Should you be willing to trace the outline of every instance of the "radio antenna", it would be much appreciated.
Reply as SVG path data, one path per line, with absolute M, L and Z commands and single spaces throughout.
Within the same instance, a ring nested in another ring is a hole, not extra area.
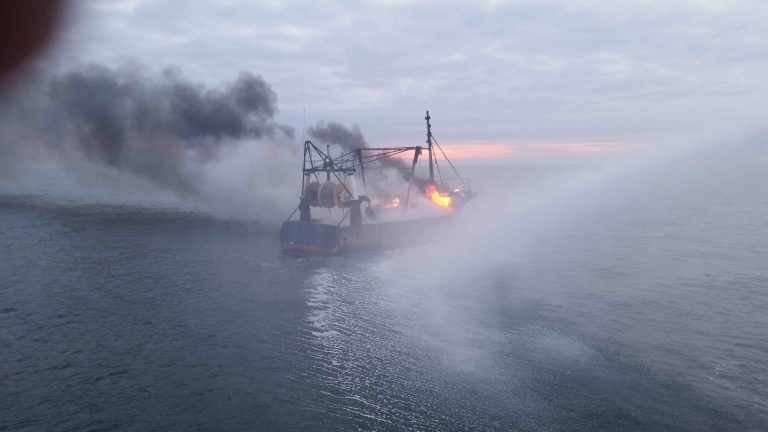
M 302 88 L 302 98 L 303 118 L 303 141 L 306 141 L 306 115 L 305 98 L 304 91 Z
M 305 99 L 305 95 L 304 76 L 302 71 L 301 76 L 302 99 L 303 119 L 303 124 L 302 137 L 304 142 L 306 142 L 306 112 Z

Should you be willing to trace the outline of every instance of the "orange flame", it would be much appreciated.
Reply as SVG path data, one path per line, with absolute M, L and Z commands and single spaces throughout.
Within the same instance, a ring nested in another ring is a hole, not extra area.
M 400 203 L 400 201 L 399 197 L 396 197 L 391 200 L 383 204 L 384 209 L 385 208 L 388 208 L 399 207 Z
M 435 204 L 439 207 L 448 211 L 452 211 L 452 204 L 453 198 L 446 193 L 442 193 L 438 191 L 435 185 L 431 184 L 427 186 L 426 193 L 427 197 Z

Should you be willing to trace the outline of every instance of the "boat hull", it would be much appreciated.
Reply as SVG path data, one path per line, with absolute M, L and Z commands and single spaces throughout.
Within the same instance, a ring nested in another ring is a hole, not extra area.
M 302 253 L 330 255 L 413 247 L 425 244 L 440 236 L 453 220 L 453 214 L 445 216 L 388 222 L 363 224 L 358 226 L 339 226 L 315 222 L 293 221 L 284 221 L 280 235 L 281 243 L 284 251 L 292 253 Z

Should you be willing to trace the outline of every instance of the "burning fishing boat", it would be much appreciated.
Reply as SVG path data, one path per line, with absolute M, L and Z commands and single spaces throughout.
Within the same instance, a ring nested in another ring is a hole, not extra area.
M 467 180 L 460 175 L 432 134 L 428 110 L 425 117 L 427 128 L 427 146 L 371 148 L 361 147 L 332 158 L 330 148 L 323 150 L 309 140 L 304 142 L 301 194 L 299 204 L 282 225 L 280 239 L 284 251 L 329 254 L 392 249 L 422 245 L 443 234 L 463 206 L 475 196 Z M 428 160 L 428 177 L 420 176 L 418 170 L 424 149 Z M 436 149 L 448 165 L 442 169 L 450 169 L 452 177 L 443 177 Z M 312 216 L 312 208 L 321 209 L 322 218 Z M 298 211 L 298 220 L 293 219 Z

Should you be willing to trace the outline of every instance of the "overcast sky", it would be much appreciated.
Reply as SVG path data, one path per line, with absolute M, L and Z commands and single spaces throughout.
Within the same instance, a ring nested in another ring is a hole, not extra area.
M 359 124 L 369 141 L 376 144 L 416 144 L 424 140 L 423 110 L 431 109 L 436 137 L 466 152 L 475 148 L 492 155 L 509 156 L 548 152 L 554 153 L 603 152 L 622 146 L 652 145 L 671 136 L 719 128 L 752 128 L 760 125 L 768 97 L 768 2 L 688 0 L 668 1 L 529 0 L 449 1 L 323 1 L 299 2 L 235 0 L 95 0 L 76 3 L 53 59 L 62 64 L 96 62 L 114 66 L 131 60 L 157 70 L 169 64 L 179 65 L 188 79 L 214 86 L 233 79 L 241 69 L 262 75 L 278 93 L 279 121 L 302 129 L 302 103 L 305 99 L 307 124 L 328 120 Z

